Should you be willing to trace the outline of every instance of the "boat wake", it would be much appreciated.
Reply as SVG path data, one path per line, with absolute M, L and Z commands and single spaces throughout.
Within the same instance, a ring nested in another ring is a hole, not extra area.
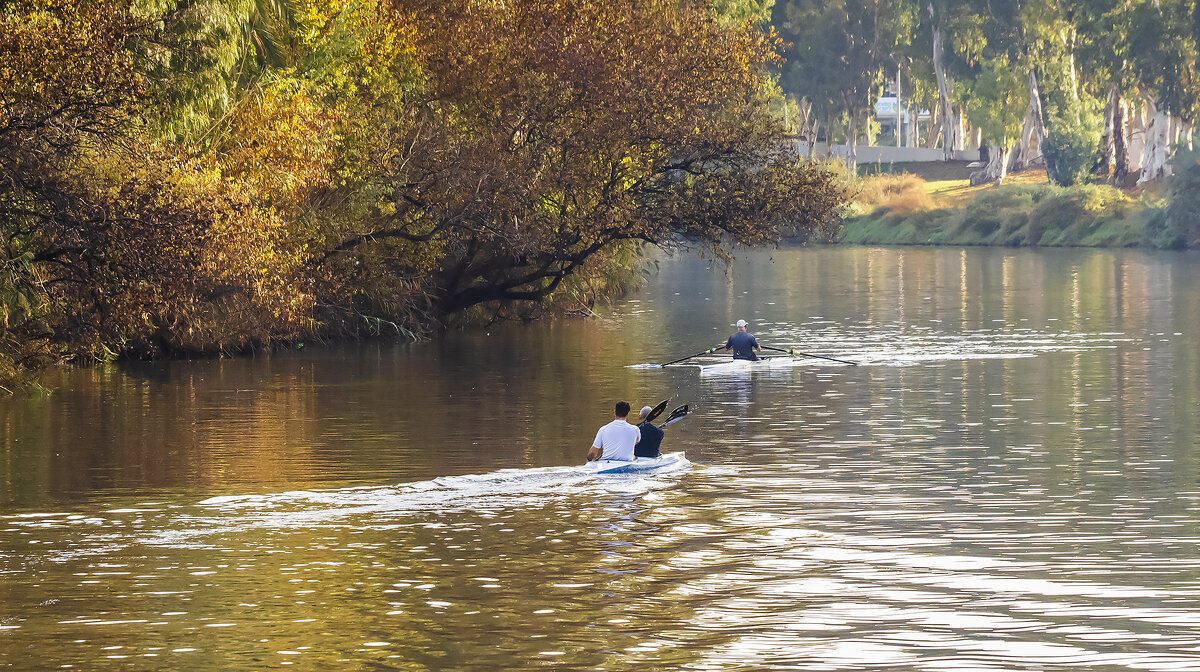
M 668 485 L 654 477 L 684 470 L 691 464 L 685 460 L 678 465 L 649 474 L 598 474 L 581 466 L 504 469 L 489 473 L 439 477 L 430 480 L 392 486 L 293 491 L 273 494 L 217 496 L 201 501 L 200 505 L 215 511 L 250 511 L 260 514 L 269 514 L 273 527 L 282 524 L 310 525 L 338 517 L 367 514 L 381 516 L 392 514 L 404 515 L 425 510 L 473 510 L 517 507 L 531 503 L 543 504 L 547 498 L 563 499 L 585 491 L 603 490 L 636 494 Z
M 375 486 L 320 490 L 306 490 L 257 495 L 232 495 L 212 497 L 198 503 L 205 512 L 183 526 L 188 531 L 187 539 L 181 538 L 179 532 L 142 539 L 143 544 L 193 547 L 199 538 L 230 530 L 244 531 L 252 528 L 278 530 L 352 526 L 359 529 L 385 529 L 412 522 L 412 516 L 424 513 L 444 514 L 451 511 L 496 512 L 543 507 L 549 502 L 599 492 L 640 495 L 673 485 L 670 479 L 662 478 L 688 469 L 692 463 L 682 459 L 678 464 L 647 474 L 598 474 L 581 466 L 505 469 L 489 473 L 451 476 L 393 486 Z
M 220 549 L 254 531 L 273 535 L 325 529 L 383 530 L 430 523 L 430 514 L 440 519 L 448 512 L 464 512 L 488 515 L 507 514 L 524 509 L 539 509 L 558 501 L 595 494 L 641 497 L 674 485 L 671 476 L 690 469 L 691 463 L 685 459 L 650 473 L 622 474 L 599 474 L 582 466 L 505 469 L 489 473 L 450 476 L 397 485 L 287 491 L 275 493 L 214 496 L 193 504 L 144 503 L 136 508 L 118 508 L 84 514 L 62 512 L 18 515 L 3 519 L 11 531 L 45 535 L 68 535 L 73 543 L 48 551 L 44 558 L 56 562 L 109 554 L 134 546 L 186 549 Z
M 763 340 L 777 347 L 803 349 L 820 355 L 853 361 L 860 366 L 915 366 L 923 364 L 966 360 L 1027 358 L 1055 352 L 1077 352 L 1116 347 L 1136 341 L 1119 333 L 1090 333 L 1039 331 L 1030 329 L 1002 330 L 980 330 L 959 334 L 946 334 L 927 329 L 895 330 L 884 329 L 857 333 L 819 334 L 791 332 L 763 335 Z M 756 370 L 768 368 L 785 370 L 795 367 L 843 367 L 847 365 L 838 362 L 798 356 L 794 359 L 778 357 L 778 363 L 764 367 L 733 367 L 729 358 L 699 357 L 674 366 L 700 368 L 704 373 L 729 371 Z M 625 366 L 632 369 L 663 369 L 662 364 L 640 363 Z

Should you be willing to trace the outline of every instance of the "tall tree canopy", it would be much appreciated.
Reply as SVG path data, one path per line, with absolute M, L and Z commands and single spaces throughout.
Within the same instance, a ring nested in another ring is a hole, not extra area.
M 915 14 L 909 0 L 886 0 L 876 4 L 859 2 L 850 13 L 848 0 L 777 0 L 773 16 L 783 35 L 795 44 L 781 72 L 781 85 L 790 95 L 811 100 L 816 107 L 841 105 L 849 114 L 850 100 L 863 107 L 879 95 L 885 69 L 907 59 L 914 74 L 932 80 L 916 89 L 937 90 L 936 116 L 948 159 L 963 144 L 956 127 L 963 113 L 996 150 L 987 176 L 1002 181 L 1010 156 L 1019 156 L 1023 166 L 1039 151 L 1051 178 L 1062 185 L 1093 177 L 1123 183 L 1136 168 L 1143 181 L 1168 175 L 1174 146 L 1190 143 L 1200 100 L 1197 70 L 1200 16 L 1196 0 L 1020 0 L 1000 3 L 986 0 L 921 0 Z

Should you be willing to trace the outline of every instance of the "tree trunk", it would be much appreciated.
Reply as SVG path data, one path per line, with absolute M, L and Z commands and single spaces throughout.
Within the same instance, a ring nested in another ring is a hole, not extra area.
M 902 134 L 902 111 L 901 82 L 901 68 L 898 66 L 896 78 L 896 110 L 895 119 L 896 127 L 895 131 L 896 147 L 903 147 Z
M 1009 161 L 1012 151 L 1013 145 L 1008 139 L 1004 139 L 993 148 L 989 162 L 984 172 L 984 176 L 987 181 L 993 181 L 996 186 L 1000 186 L 1006 178 L 1008 169 Z
M 954 149 L 959 152 L 965 150 L 966 146 L 966 123 L 965 110 L 960 108 L 957 115 L 956 138 Z M 981 138 L 977 138 L 976 146 L 981 142 Z
M 1119 92 L 1115 83 L 1110 89 L 1104 113 L 1105 126 L 1101 142 L 1101 150 L 1095 168 L 1094 173 L 1102 177 L 1105 181 L 1109 181 L 1114 172 L 1116 139 L 1115 141 L 1117 111 L 1116 110 L 1119 103 Z
M 1076 69 L 1076 62 L 1073 49 L 1074 45 L 1074 35 L 1072 35 L 1069 58 L 1069 66 L 1072 91 L 1072 100 L 1076 103 L 1079 99 L 1079 88 L 1078 77 Z M 1075 107 L 1075 122 L 1078 126 L 1081 122 L 1080 115 L 1080 109 L 1077 104 Z
M 1046 136 L 1046 126 L 1044 112 L 1041 104 L 1040 93 L 1035 72 L 1031 69 L 1028 74 L 1029 82 L 1029 108 L 1026 120 L 1026 126 L 1022 134 L 1022 167 L 1027 167 L 1034 162 L 1035 153 L 1032 147 L 1033 141 L 1036 140 L 1037 146 L 1036 155 L 1040 155 Z
M 906 132 L 905 145 L 909 147 L 920 147 L 919 138 L 919 110 L 914 110 L 911 106 L 908 110 L 908 122 Z
M 1187 151 L 1192 151 L 1192 125 L 1181 118 L 1175 117 L 1173 121 L 1172 145 L 1177 146 L 1182 144 L 1186 146 Z
M 942 60 L 943 52 L 942 34 L 936 18 L 935 10 L 932 0 L 928 7 L 933 26 L 933 62 L 937 83 L 939 98 L 939 104 L 942 113 L 941 124 L 943 159 L 948 162 L 954 158 L 954 151 L 961 142 L 961 136 L 956 136 L 955 131 L 959 128 L 950 101 L 951 86 L 944 69 Z
M 1147 106 L 1144 98 L 1136 102 L 1130 100 L 1125 108 L 1127 123 L 1127 145 L 1128 167 L 1131 180 L 1141 173 L 1141 163 L 1145 148 L 1147 136 Z
M 1150 98 L 1148 92 L 1143 89 L 1142 94 L 1147 106 L 1150 120 L 1147 126 L 1139 184 L 1170 175 L 1171 171 L 1169 162 L 1171 135 L 1171 115 L 1165 105 L 1161 107 Z
M 935 102 L 931 116 L 929 130 L 927 135 L 926 144 L 926 148 L 936 148 L 941 140 L 941 127 L 940 106 L 940 102 Z
M 1129 173 L 1129 161 L 1128 156 L 1126 112 L 1127 105 L 1121 98 L 1119 90 L 1114 89 L 1116 98 L 1113 113 L 1113 133 L 1112 137 L 1113 149 L 1112 183 L 1118 185 L 1122 185 L 1127 181 Z
M 1032 164 L 1034 159 L 1033 152 L 1033 138 L 1036 133 L 1032 112 L 1028 112 L 1023 122 L 1021 136 L 1014 157 L 1014 166 L 1023 170 L 1029 168 Z
M 848 115 L 848 127 L 847 131 L 848 141 L 848 146 L 847 165 L 852 171 L 856 171 L 857 163 L 857 116 L 855 112 L 851 111 Z

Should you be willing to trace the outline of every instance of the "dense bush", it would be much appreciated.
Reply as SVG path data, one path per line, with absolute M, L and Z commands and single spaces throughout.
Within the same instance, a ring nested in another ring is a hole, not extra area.
M 1055 184 L 1066 187 L 1086 183 L 1096 162 L 1096 154 L 1103 128 L 1099 116 L 1082 101 L 1077 100 L 1060 110 L 1052 108 L 1051 117 L 1041 149 L 1048 177 Z
M 1168 249 L 1200 248 L 1200 165 L 1191 165 L 1174 178 L 1171 187 L 1171 201 L 1162 218 L 1156 222 L 1156 228 L 1151 234 L 1155 245 Z

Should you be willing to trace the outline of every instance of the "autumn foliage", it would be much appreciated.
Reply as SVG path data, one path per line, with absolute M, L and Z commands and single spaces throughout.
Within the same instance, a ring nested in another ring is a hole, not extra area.
M 236 4 L 143 5 L 75 0 L 10 3 L 0 16 L 0 271 L 4 362 L 29 365 L 57 357 L 151 356 L 184 352 L 222 352 L 387 325 L 408 333 L 428 330 L 467 316 L 525 315 L 578 283 L 605 282 L 615 267 L 632 267 L 639 244 L 759 244 L 834 226 L 843 194 L 825 170 L 794 155 L 768 111 L 764 71 L 777 61 L 778 40 L 771 33 L 717 19 L 706 5 L 670 1 L 538 0 L 414 0 L 385 4 L 340 0 L 301 1 L 295 15 L 274 23 L 275 49 L 236 36 L 259 35 L 267 13 L 236 15 Z M 204 23 L 205 17 L 219 17 L 222 30 Z

